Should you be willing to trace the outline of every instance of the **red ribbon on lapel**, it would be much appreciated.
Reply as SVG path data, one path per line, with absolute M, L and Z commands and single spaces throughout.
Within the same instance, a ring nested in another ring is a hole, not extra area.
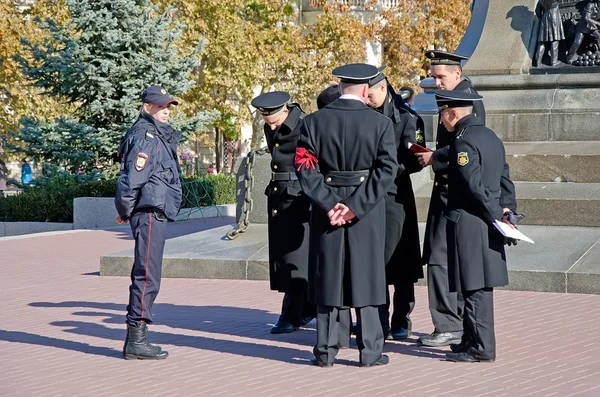
M 301 171 L 300 170 L 304 164 L 307 170 L 308 168 L 316 169 L 316 164 L 318 163 L 318 159 L 306 149 L 299 146 L 296 150 L 295 160 L 295 164 L 298 165 L 297 171 Z

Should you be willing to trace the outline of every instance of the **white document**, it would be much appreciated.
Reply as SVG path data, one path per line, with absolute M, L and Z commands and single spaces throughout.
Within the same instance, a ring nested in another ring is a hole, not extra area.
M 517 229 L 513 229 L 505 223 L 501 221 L 495 220 L 494 225 L 501 234 L 506 237 L 524 241 L 534 244 L 534 241 L 532 240 Z

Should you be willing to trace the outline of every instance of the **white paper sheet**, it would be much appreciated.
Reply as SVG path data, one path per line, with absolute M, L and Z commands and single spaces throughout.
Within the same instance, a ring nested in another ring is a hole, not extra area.
M 498 231 L 499 230 L 502 235 L 506 237 L 524 241 L 534 244 L 534 241 L 532 240 L 517 229 L 513 229 L 505 223 L 501 221 L 495 220 L 494 225 Z

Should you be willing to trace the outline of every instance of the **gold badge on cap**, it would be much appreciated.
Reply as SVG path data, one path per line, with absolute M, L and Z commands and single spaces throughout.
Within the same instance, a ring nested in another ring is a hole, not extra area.
M 459 154 L 458 152 L 458 157 L 457 161 L 460 166 L 465 166 L 469 161 L 468 154 L 465 152 L 460 152 Z
M 167 93 L 165 89 L 161 89 L 161 91 L 160 91 L 162 95 L 166 95 Z

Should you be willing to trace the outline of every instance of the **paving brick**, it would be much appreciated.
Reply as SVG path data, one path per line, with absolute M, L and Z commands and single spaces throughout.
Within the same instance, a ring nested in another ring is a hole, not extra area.
M 600 296 L 507 291 L 497 291 L 495 304 L 498 350 L 498 360 L 492 364 L 462 364 L 443 361 L 447 348 L 431 348 L 416 346 L 416 337 L 432 331 L 425 287 L 416 287 L 417 303 L 413 316 L 415 336 L 408 342 L 389 342 L 385 348 L 392 361 L 388 366 L 367 369 L 358 367 L 356 349 L 342 349 L 335 366 L 329 370 L 308 366 L 315 338 L 315 322 L 292 334 L 276 336 L 269 334 L 269 327 L 277 321 L 282 295 L 268 290 L 268 283 L 263 281 L 164 279 L 154 310 L 156 324 L 151 326 L 149 339 L 160 344 L 172 354 L 167 360 L 158 362 L 126 361 L 120 357 L 125 332 L 124 316 L 129 280 L 125 277 L 101 277 L 97 275 L 100 255 L 133 247 L 128 228 L 0 240 L 0 300 L 2 304 L 0 327 L 0 396 L 124 396 L 132 393 L 162 396 L 395 396 L 595 396 L 600 395 L 600 347 L 595 344 L 600 323 Z M 173 225 L 169 236 L 181 235 L 219 224 L 192 221 Z

